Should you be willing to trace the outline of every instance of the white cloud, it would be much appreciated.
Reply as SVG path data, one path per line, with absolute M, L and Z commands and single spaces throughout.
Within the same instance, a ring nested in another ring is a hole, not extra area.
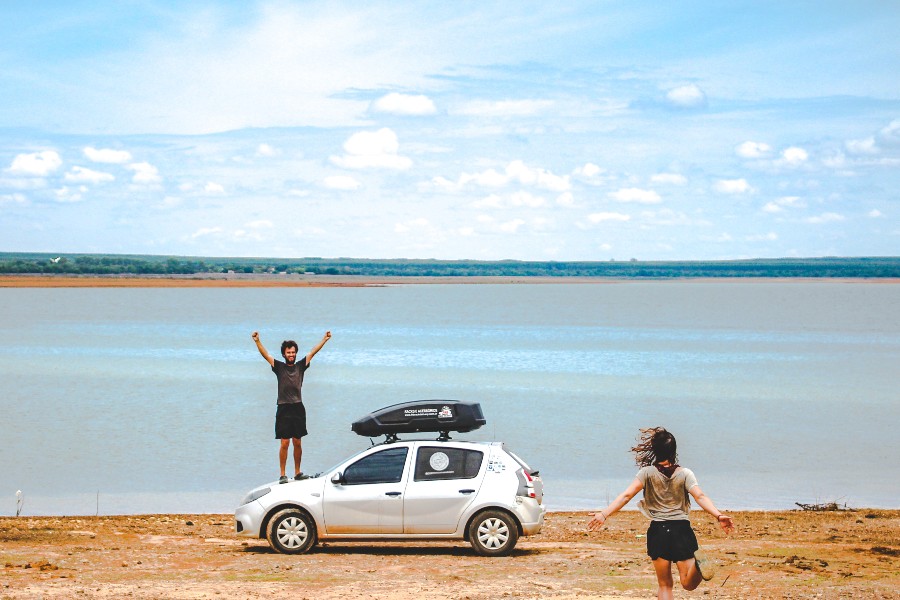
M 808 152 L 802 148 L 796 147 L 789 147 L 781 153 L 783 160 L 788 164 L 796 166 L 808 161 Z
M 130 152 L 122 150 L 106 149 L 96 149 L 92 147 L 85 147 L 83 150 L 84 155 L 93 162 L 116 164 L 123 164 L 132 160 L 132 156 Z
M 71 189 L 65 186 L 54 191 L 54 197 L 59 202 L 78 202 L 83 200 L 83 194 L 89 189 L 84 186 L 80 186 L 76 189 Z
M 723 180 L 717 181 L 713 186 L 715 191 L 728 194 L 741 194 L 751 192 L 752 188 L 746 179 L 740 178 L 741 179 Z
M 525 221 L 521 219 L 516 219 L 503 223 L 498 226 L 499 230 L 505 233 L 516 233 L 521 226 L 525 224 Z
M 682 108 L 697 108 L 705 106 L 707 101 L 705 94 L 695 83 L 675 88 L 667 92 L 666 97 L 669 102 L 673 105 Z
M 413 219 L 402 222 L 396 223 L 394 227 L 394 233 L 408 233 L 412 231 L 419 231 L 427 229 L 431 226 L 429 222 L 426 218 L 419 218 Z
M 562 176 L 554 174 L 542 168 L 534 168 L 526 165 L 520 160 L 516 160 L 509 163 L 505 168 L 503 174 L 491 168 L 475 174 L 462 173 L 454 187 L 461 188 L 471 183 L 483 187 L 499 188 L 514 183 L 556 192 L 565 192 L 571 189 L 571 183 L 568 175 Z M 438 186 L 452 189 L 455 184 L 444 178 L 435 178 L 432 182 Z
M 575 174 L 591 179 L 596 177 L 602 174 L 605 170 L 595 164 L 591 163 L 587 163 L 581 167 L 576 168 L 574 172 Z
M 374 132 L 366 131 L 355 133 L 342 145 L 346 153 L 342 156 L 332 156 L 331 161 L 338 166 L 351 169 L 380 168 L 403 170 L 410 168 L 412 164 L 411 159 L 398 155 L 399 145 L 396 133 L 387 127 Z
M 483 187 L 503 187 L 508 183 L 509 179 L 505 174 L 502 174 L 493 169 L 489 169 L 480 173 L 471 174 L 463 173 L 460 177 L 456 187 L 462 187 L 470 182 Z
M 642 211 L 640 216 L 642 220 L 651 225 L 658 226 L 708 226 L 712 224 L 707 221 L 694 219 L 682 212 L 677 212 L 667 208 L 664 208 L 657 211 L 650 211 L 648 210 Z
M 769 213 L 778 213 L 783 212 L 787 208 L 805 208 L 806 204 L 800 197 L 794 196 L 786 196 L 767 203 L 763 206 L 762 211 Z
M 499 195 L 495 194 L 494 193 L 470 204 L 473 208 L 487 209 L 496 209 L 505 207 L 504 199 Z
M 434 114 L 438 111 L 431 99 L 423 95 L 411 95 L 396 93 L 389 93 L 375 101 L 371 107 L 374 112 L 413 116 L 421 116 Z
M 529 168 L 521 161 L 513 161 L 506 167 L 506 173 L 512 180 L 517 181 L 524 185 L 535 185 L 539 188 L 557 192 L 563 192 L 569 190 L 571 187 L 568 176 L 559 176 L 552 173 L 541 168 Z
M 262 143 L 257 146 L 256 155 L 262 157 L 272 157 L 277 155 L 278 151 L 274 147 L 266 143 Z
M 434 176 L 429 183 L 423 183 L 420 187 L 426 190 L 429 184 L 435 188 L 447 191 L 454 191 L 458 188 L 457 184 L 442 176 Z
M 878 137 L 881 142 L 888 145 L 895 145 L 900 144 L 900 119 L 898 119 L 893 121 L 879 132 Z
M 820 215 L 807 218 L 805 221 L 812 224 L 822 224 L 827 223 L 844 221 L 845 217 L 838 213 L 831 212 L 827 212 Z
M 853 154 L 877 154 L 879 151 L 874 136 L 860 140 L 850 140 L 845 143 L 845 145 L 848 151 Z
M 545 205 L 546 201 L 543 197 L 534 195 L 526 191 L 520 191 L 505 195 L 492 194 L 471 204 L 473 208 L 484 209 L 519 208 L 523 207 L 530 208 L 538 208 Z
M 63 177 L 66 181 L 78 183 L 89 183 L 98 184 L 100 183 L 114 181 L 115 177 L 109 173 L 101 172 L 77 166 L 75 166 Z
M 27 198 L 24 194 L 18 193 L 13 193 L 11 194 L 0 194 L 0 204 L 9 203 L 22 204 L 26 204 Z
M 46 176 L 55 171 L 62 165 L 62 159 L 56 151 L 48 150 L 40 152 L 27 154 L 19 154 L 14 158 L 8 171 L 14 174 L 19 175 L 42 177 Z
M 744 236 L 746 241 L 775 241 L 778 239 L 778 235 L 774 232 L 768 232 L 770 233 Z
M 611 212 L 600 212 L 598 213 L 593 213 L 588 215 L 587 218 L 590 222 L 595 224 L 608 221 L 621 222 L 625 222 L 630 220 L 631 216 L 626 214 Z
M 575 200 L 573 194 L 570 192 L 564 192 L 557 197 L 555 201 L 557 205 L 565 207 L 571 207 L 575 205 Z
M 509 197 L 509 204 L 513 207 L 524 207 L 535 208 L 543 206 L 547 203 L 543 197 L 537 196 L 525 191 L 520 191 L 511 194 Z
M 587 163 L 582 166 L 575 168 L 572 172 L 572 176 L 582 183 L 593 186 L 600 186 L 605 185 L 616 179 L 615 175 L 610 173 L 607 169 L 601 167 L 593 163 Z
M 682 186 L 687 184 L 688 182 L 687 178 L 683 175 L 675 173 L 660 173 L 652 176 L 651 181 L 652 183 L 663 184 L 668 184 Z
M 132 181 L 135 183 L 147 184 L 161 182 L 161 178 L 158 173 L 158 169 L 154 166 L 146 162 L 129 164 L 126 168 L 135 172 Z
M 879 218 L 883 217 L 883 213 L 881 213 L 881 211 L 877 209 L 873 209 L 867 213 L 867 216 L 871 218 Z
M 223 230 L 219 227 L 213 227 L 209 228 L 202 228 L 194 232 L 191 236 L 192 239 L 195 239 L 208 236 L 220 234 Z
M 768 144 L 760 142 L 746 141 L 736 147 L 735 151 L 737 155 L 743 158 L 754 159 L 763 158 L 770 154 L 772 148 Z
M 204 192 L 208 194 L 225 194 L 225 188 L 220 184 L 213 182 L 207 182 L 204 187 Z
M 361 183 L 353 177 L 345 175 L 334 175 L 325 177 L 322 181 L 322 185 L 327 188 L 336 190 L 351 191 L 359 189 L 361 187 Z
M 546 100 L 507 100 L 503 101 L 473 101 L 451 112 L 455 114 L 469 116 L 496 117 L 521 116 L 532 116 L 544 112 L 553 106 L 554 102 Z
M 662 199 L 656 191 L 637 188 L 623 188 L 608 194 L 610 198 L 618 202 L 630 202 L 642 204 L 658 204 L 662 202 Z

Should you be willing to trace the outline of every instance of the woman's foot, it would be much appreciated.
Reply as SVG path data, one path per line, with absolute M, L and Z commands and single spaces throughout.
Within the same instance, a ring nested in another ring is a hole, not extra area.
M 703 549 L 698 547 L 698 549 L 694 554 L 696 566 L 703 580 L 708 581 L 712 579 L 715 574 L 716 567 L 713 559 L 708 556 Z

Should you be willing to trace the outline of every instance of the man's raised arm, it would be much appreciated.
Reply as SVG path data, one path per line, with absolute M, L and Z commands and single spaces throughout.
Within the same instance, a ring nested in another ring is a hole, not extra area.
M 250 335 L 254 341 L 256 345 L 258 350 L 263 358 L 271 365 L 269 366 L 274 366 L 274 360 L 260 341 L 259 334 L 256 330 Z
M 314 347 L 310 351 L 306 357 L 306 363 L 308 367 L 312 359 L 322 348 L 331 338 L 331 332 L 327 330 L 321 341 Z

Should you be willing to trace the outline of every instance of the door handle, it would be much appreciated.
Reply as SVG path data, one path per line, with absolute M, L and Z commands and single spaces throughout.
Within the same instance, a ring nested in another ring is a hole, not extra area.
M 386 492 L 386 494 L 385 495 L 393 497 L 396 497 L 401 495 L 401 492 L 397 492 L 395 491 L 393 492 Z
M 471 494 L 475 492 L 475 490 L 473 489 L 463 489 L 459 490 L 459 493 L 464 494 Z

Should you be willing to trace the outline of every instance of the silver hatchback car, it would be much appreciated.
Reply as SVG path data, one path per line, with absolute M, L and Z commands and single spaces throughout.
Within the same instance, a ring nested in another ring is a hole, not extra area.
M 306 552 L 321 540 L 365 540 L 466 539 L 480 555 L 501 556 L 511 553 L 519 537 L 540 533 L 544 520 L 543 487 L 540 475 L 500 442 L 468 442 L 448 439 L 450 431 L 469 431 L 484 423 L 478 404 L 431 399 L 387 407 L 354 423 L 353 430 L 362 435 L 385 434 L 388 440 L 363 451 L 325 472 L 304 480 L 268 484 L 250 492 L 235 513 L 237 535 L 267 539 L 275 550 L 293 555 Z M 397 433 L 439 431 L 442 435 L 436 440 L 400 440 Z

